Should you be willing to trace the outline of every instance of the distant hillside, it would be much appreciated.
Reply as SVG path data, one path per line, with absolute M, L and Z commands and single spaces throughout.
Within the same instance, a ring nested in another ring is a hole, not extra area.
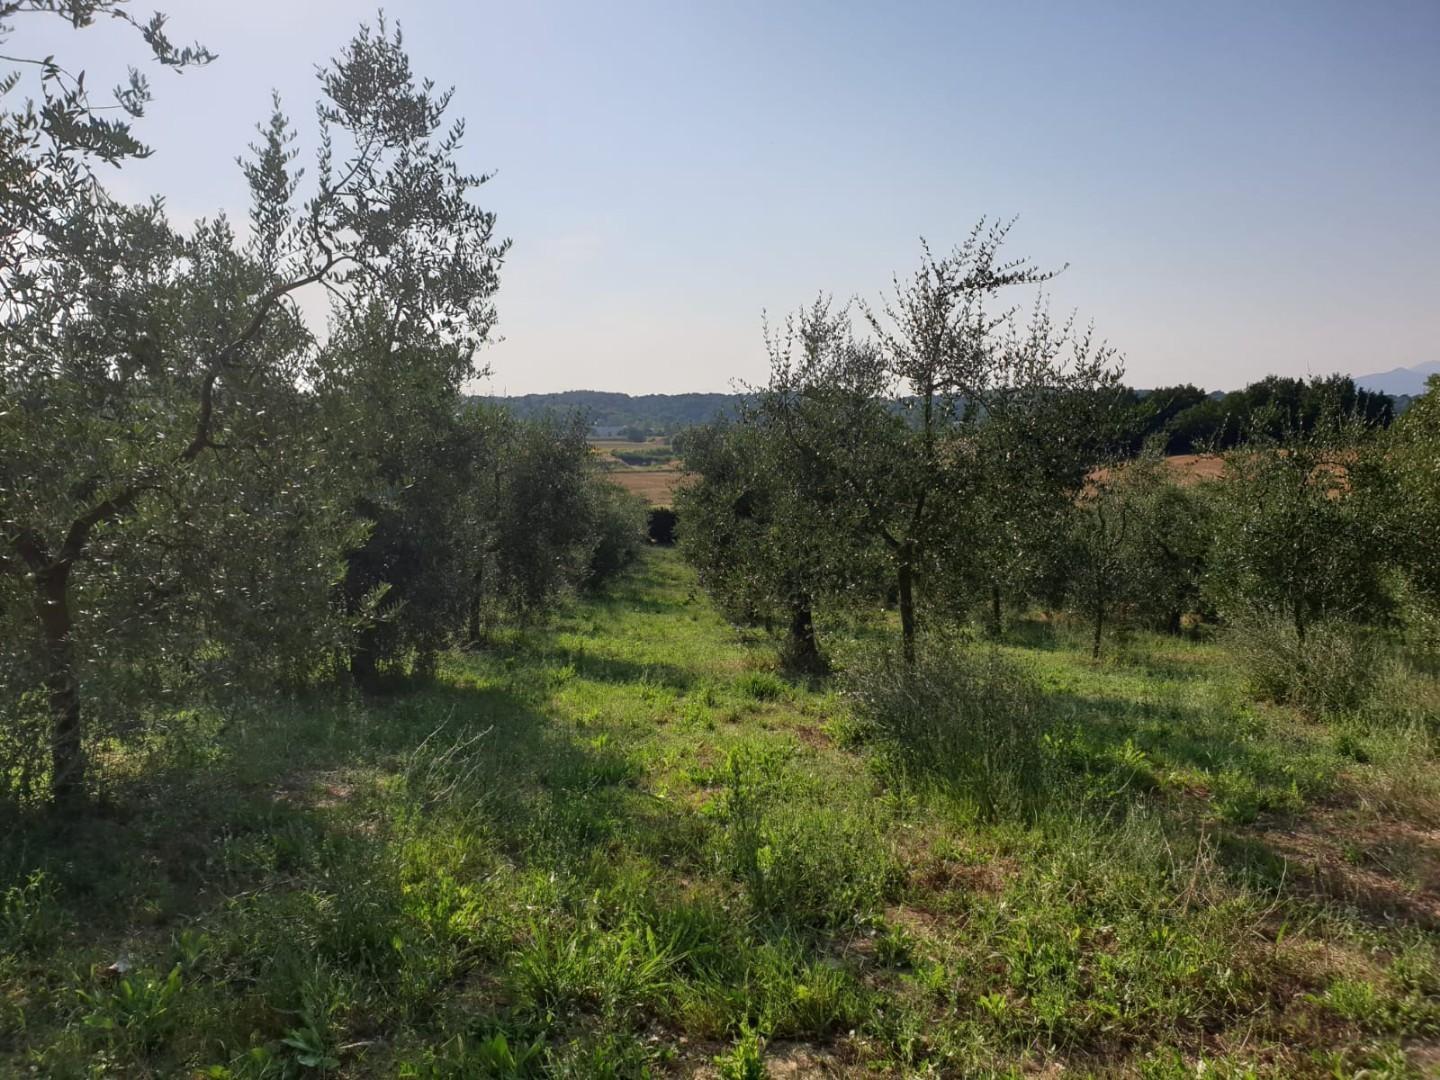
M 1240 437 L 1247 415 L 1268 402 L 1302 425 L 1317 409 L 1313 396 L 1321 390 L 1339 392 L 1344 409 L 1357 408 L 1383 425 L 1407 406 L 1411 397 L 1424 391 L 1427 375 L 1440 373 L 1440 362 L 1371 375 L 1310 380 L 1273 376 L 1258 381 L 1242 390 L 1207 392 L 1191 385 L 1123 391 L 1144 417 L 1141 425 L 1150 436 L 1163 428 L 1171 433 L 1168 453 L 1187 454 L 1210 448 L 1218 438 L 1222 449 Z M 649 435 L 669 435 L 735 411 L 742 399 L 742 394 L 703 393 L 629 395 L 617 392 L 577 390 L 556 393 L 474 398 L 502 405 L 525 418 L 551 413 L 582 413 L 595 435 L 604 438 L 642 438 Z
M 578 390 L 547 394 L 532 394 L 488 399 L 511 409 L 520 416 L 530 417 L 547 413 L 581 412 L 595 428 L 611 432 L 626 427 L 653 434 L 670 433 L 691 426 L 708 422 L 734 409 L 741 399 L 737 394 L 703 393 L 630 395 L 622 393 L 587 390 Z
M 1417 396 L 1425 392 L 1427 378 L 1432 375 L 1440 375 L 1440 361 L 1433 361 L 1406 368 L 1398 368 L 1378 373 L 1353 376 L 1356 385 L 1365 389 L 1394 396 Z

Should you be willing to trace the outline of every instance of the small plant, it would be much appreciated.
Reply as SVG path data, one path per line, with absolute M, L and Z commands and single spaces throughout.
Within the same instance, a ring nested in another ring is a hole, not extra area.
M 527 1044 L 520 1042 L 512 1043 L 505 1033 L 497 1032 L 476 1042 L 468 1040 L 462 1035 L 456 1035 L 437 1049 L 427 1049 L 416 1059 L 401 1064 L 397 1074 L 404 1080 L 460 1080 L 472 1077 L 483 1077 L 495 1080 L 518 1080 L 538 1074 L 545 1050 L 544 1040 L 538 1040 Z
M 200 967 L 213 948 L 213 942 L 208 934 L 188 927 L 182 931 L 173 939 L 173 947 L 177 965 L 187 974 L 192 973 Z
M 977 997 L 976 1002 L 982 1011 L 994 1022 L 1000 1023 L 1008 1016 L 1011 1010 L 1009 1000 L 1001 993 L 997 991 L 987 993 Z
M 43 871 L 35 871 L 21 884 L 11 886 L 0 893 L 0 953 L 31 953 L 43 951 L 51 945 L 58 936 L 61 924 L 61 914 L 53 883 Z
M 82 1020 L 86 1027 L 105 1033 L 108 1039 L 144 1051 L 151 1050 L 160 1044 L 173 1028 L 173 1006 L 182 989 L 181 971 L 177 964 L 165 977 L 139 973 L 122 977 L 113 989 L 81 990 L 77 995 L 89 1010 Z
M 280 1040 L 295 1065 L 322 1073 L 339 1068 L 340 1062 L 337 1055 L 336 1018 L 346 1006 L 347 997 L 344 983 L 327 969 L 318 968 L 305 974 L 299 987 L 300 1007 L 293 1013 L 298 1021 Z
M 521 948 L 511 964 L 510 983 L 517 1000 L 536 1016 L 561 1016 L 585 1006 L 595 1006 L 608 1017 L 624 1017 L 643 1005 L 653 1003 L 665 997 L 671 971 L 678 960 L 668 944 L 651 927 L 634 925 L 606 930 L 590 922 L 565 932 L 537 922 L 531 929 L 531 941 Z
M 886 967 L 901 968 L 910 966 L 914 960 L 914 938 L 904 927 L 886 925 L 875 940 L 875 953 L 877 962 Z
M 776 676 L 770 673 L 761 671 L 749 671 L 738 676 L 735 681 L 736 688 L 741 695 L 760 702 L 767 702 L 777 700 L 785 694 L 785 684 Z
M 741 1027 L 740 1035 L 732 1048 L 714 1059 L 719 1080 L 766 1080 L 770 1075 L 764 1063 L 765 1041 L 754 1027 L 745 1022 Z
M 1246 825 L 1255 822 L 1265 807 L 1263 795 L 1251 779 L 1241 774 L 1225 772 L 1216 777 L 1214 784 L 1213 798 L 1215 810 L 1223 820 L 1235 825 Z
M 876 913 L 885 898 L 893 894 L 901 876 L 890 845 L 877 822 L 804 799 L 782 767 L 783 754 L 763 745 L 741 744 L 726 760 L 722 794 L 710 810 L 722 823 L 717 856 L 744 886 L 756 914 L 818 928 L 852 924 Z
M 1338 1017 L 1369 1029 L 1384 1026 L 1385 1009 L 1381 994 L 1374 985 L 1362 980 L 1342 977 L 1333 981 L 1319 1000 Z
M 310 1017 L 304 1016 L 300 1025 L 289 1030 L 281 1040 L 281 1044 L 293 1051 L 294 1062 L 305 1068 L 325 1071 L 339 1067 L 341 1061 L 333 1055 L 329 1039 L 322 1024 Z

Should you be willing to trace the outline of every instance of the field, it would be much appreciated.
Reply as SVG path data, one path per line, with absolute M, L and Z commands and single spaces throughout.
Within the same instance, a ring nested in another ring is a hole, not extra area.
M 643 443 L 626 440 L 592 439 L 591 444 L 611 478 L 623 488 L 642 497 L 651 505 L 665 507 L 670 505 L 675 491 L 686 477 L 667 438 L 653 438 Z
M 435 679 L 373 705 L 336 697 L 177 716 L 173 730 L 107 760 L 108 810 L 81 825 L 17 822 L 0 839 L 0 880 L 27 880 L 0 896 L 0 1074 L 46 1076 L 762 1076 L 851 1076 L 1414 1077 L 1440 1069 L 1440 786 L 1424 731 L 1409 726 L 1340 731 L 1246 699 L 1225 653 L 1215 645 L 1132 633 L 1096 664 L 1062 625 L 1018 623 L 1001 651 L 1036 672 L 1057 725 L 1050 738 L 1071 779 L 1031 821 L 988 821 L 942 785 L 908 784 L 860 737 L 841 693 L 780 678 L 767 643 L 732 629 L 714 611 L 674 551 L 654 550 L 606 596 L 580 601 L 547 626 L 508 633 L 486 652 L 450 655 Z
M 591 444 L 611 479 L 628 491 L 640 496 L 653 506 L 668 507 L 678 487 L 687 480 L 679 459 L 673 456 L 668 438 L 653 438 L 644 443 L 622 440 L 591 439 Z M 1166 460 L 1167 467 L 1184 483 L 1217 478 L 1222 471 L 1223 461 L 1218 455 L 1171 455 Z

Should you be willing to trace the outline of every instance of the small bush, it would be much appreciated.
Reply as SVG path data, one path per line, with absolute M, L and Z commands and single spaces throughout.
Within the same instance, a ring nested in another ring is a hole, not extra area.
M 1370 702 L 1383 673 L 1382 653 L 1373 633 L 1335 619 L 1310 626 L 1302 641 L 1291 621 L 1273 616 L 1254 616 L 1235 622 L 1229 632 L 1229 644 L 1245 675 L 1249 691 L 1260 699 L 1292 705 L 1315 718 L 1357 713 Z
M 1051 723 L 1038 687 L 1025 671 L 993 650 L 982 652 L 953 643 L 931 641 L 911 666 L 892 653 L 875 654 L 852 666 L 846 678 L 860 736 L 875 742 L 894 764 L 910 776 L 939 780 L 972 802 L 983 819 L 1030 815 L 1051 786 L 1052 771 L 1046 745 Z
M 776 700 L 785 694 L 785 684 L 775 675 L 761 671 L 750 671 L 738 676 L 735 682 L 736 689 L 744 696 L 757 701 L 766 702 Z

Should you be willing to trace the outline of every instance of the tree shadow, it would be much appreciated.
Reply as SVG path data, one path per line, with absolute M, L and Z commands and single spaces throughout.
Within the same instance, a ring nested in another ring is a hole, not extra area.
M 1141 802 L 1164 815 L 1170 826 L 1198 839 L 1203 832 L 1216 838 L 1216 864 L 1236 883 L 1357 917 L 1376 926 L 1393 926 L 1396 921 L 1427 929 L 1440 928 L 1440 847 L 1432 831 L 1399 821 L 1356 819 L 1344 813 L 1338 789 L 1296 793 L 1299 752 L 1289 753 L 1281 743 L 1256 741 L 1241 728 L 1229 731 L 1207 709 L 1175 703 L 1163 704 L 1072 692 L 1051 692 L 1057 713 L 1084 733 L 1085 755 L 1071 766 L 1094 773 L 1123 766 L 1127 746 L 1142 750 L 1151 766 L 1203 770 L 1209 790 L 1173 791 L 1157 799 L 1154 783 L 1125 784 L 1108 789 L 1110 803 L 1132 806 Z M 1227 784 L 1237 789 L 1240 816 L 1227 816 L 1212 802 Z M 1276 796 L 1275 805 L 1267 802 L 1267 792 Z
M 198 761 L 190 747 L 105 777 L 105 797 L 86 815 L 59 819 L 42 808 L 13 815 L 0 839 L 0 891 L 38 871 L 53 885 L 67 921 L 98 938 L 134 930 L 138 912 L 151 924 L 204 923 L 206 910 L 273 874 L 257 864 L 250 880 L 224 865 L 228 855 L 260 839 L 290 834 L 318 843 L 356 829 L 383 776 L 403 776 L 460 746 L 444 766 L 466 775 L 466 786 L 456 797 L 473 798 L 483 823 L 517 865 L 559 857 L 565 847 L 587 852 L 618 819 L 619 804 L 634 795 L 635 768 L 621 751 L 600 741 L 583 739 L 546 715 L 538 696 L 498 685 L 456 685 L 438 681 L 408 687 L 384 699 L 336 704 L 317 695 L 276 706 L 239 710 L 220 724 Z M 556 842 L 537 847 L 537 836 Z
M 617 685 L 629 683 L 659 685 L 681 692 L 689 691 L 701 680 L 689 669 L 670 662 L 649 660 L 639 661 L 596 652 L 583 647 L 565 647 L 546 642 L 525 639 L 511 642 L 496 642 L 482 651 L 467 654 L 483 672 L 486 663 L 508 664 L 520 668 L 538 670 L 571 668 L 574 676 L 593 681 Z
M 1254 741 L 1240 726 L 1228 731 L 1211 709 L 1174 702 L 1138 701 L 1110 695 L 1050 689 L 1045 697 L 1055 719 L 1083 733 L 1086 744 L 1098 750 L 1120 750 L 1129 744 L 1162 763 L 1210 771 L 1227 768 L 1266 783 L 1287 782 L 1293 775 L 1277 762 L 1277 747 Z

